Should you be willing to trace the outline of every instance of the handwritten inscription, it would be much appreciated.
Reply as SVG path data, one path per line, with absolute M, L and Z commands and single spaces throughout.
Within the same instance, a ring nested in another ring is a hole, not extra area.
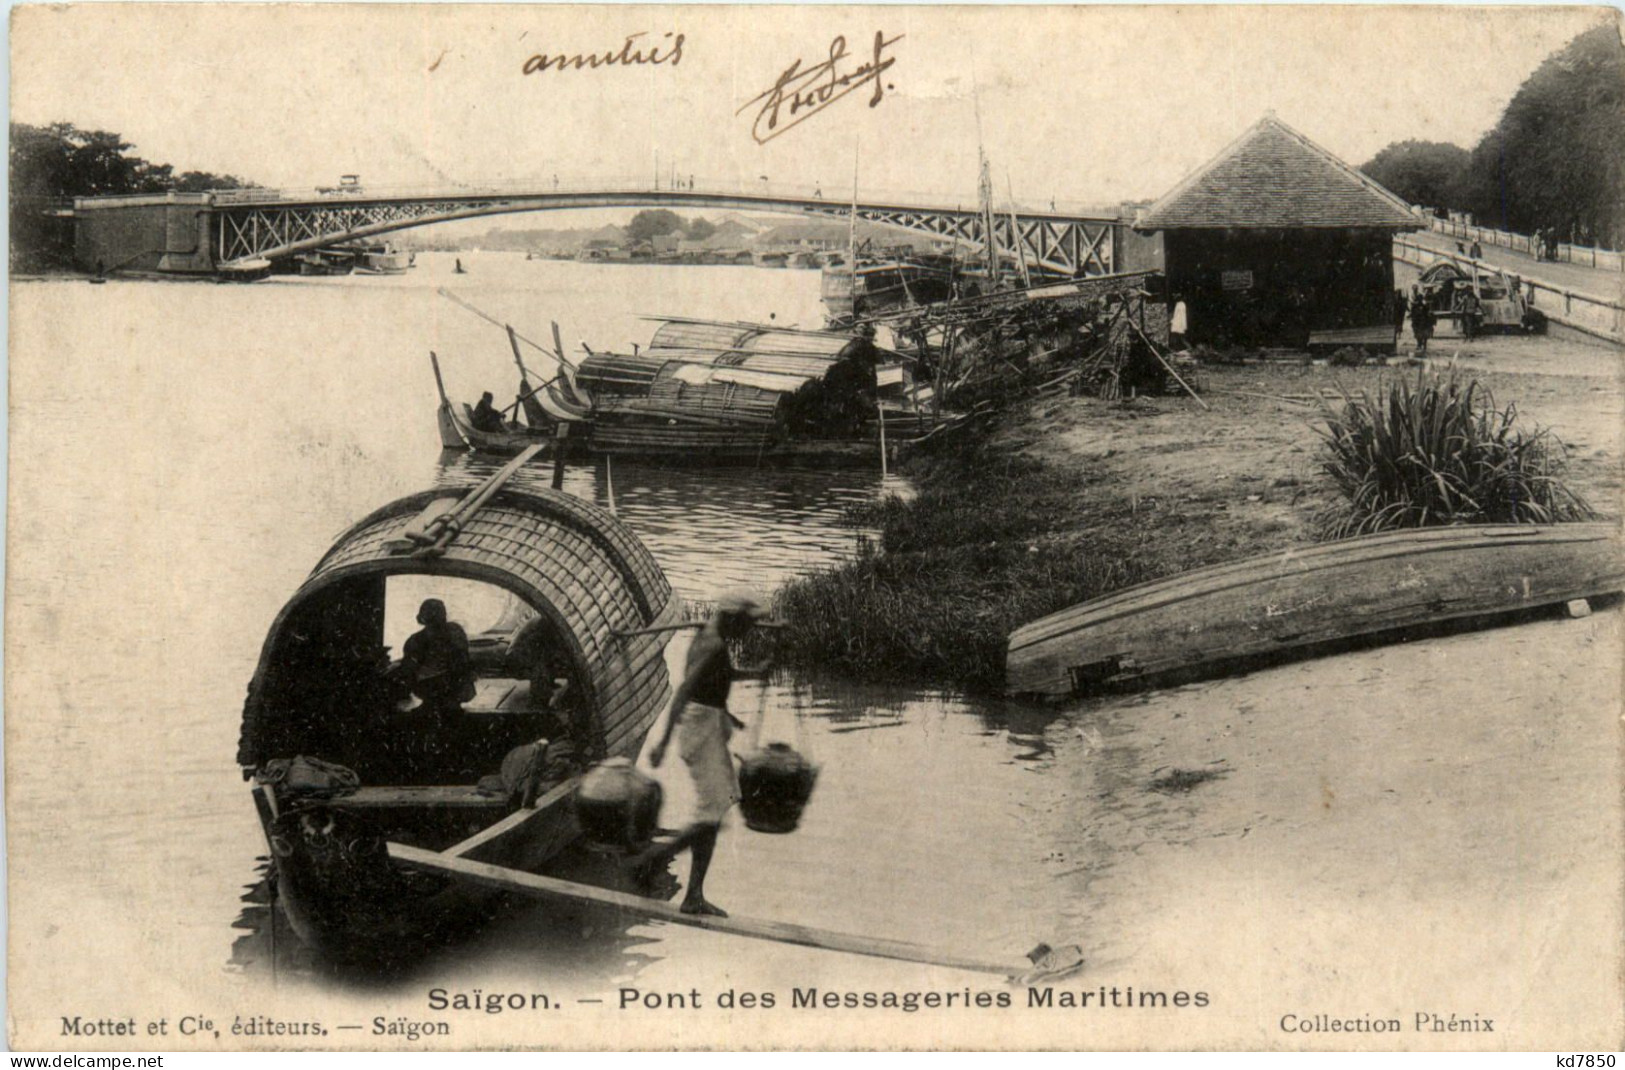
M 646 31 L 628 35 L 618 50 L 612 48 L 603 52 L 580 53 L 575 55 L 538 53 L 531 56 L 523 63 L 523 74 L 530 75 L 552 70 L 557 71 L 589 69 L 604 67 L 646 65 L 661 65 L 678 66 L 682 60 L 685 35 L 678 32 L 666 32 L 661 40 L 651 42 L 644 40 L 649 35 Z
M 897 60 L 885 52 L 905 35 L 888 38 L 879 30 L 874 35 L 872 51 L 864 55 L 861 62 L 850 53 L 845 36 L 834 37 L 825 60 L 805 67 L 799 58 L 779 75 L 773 86 L 746 102 L 735 114 L 742 114 L 755 107 L 752 134 L 757 143 L 764 143 L 784 133 L 850 93 L 867 86 L 873 86 L 868 107 L 875 108 L 884 98 L 885 91 L 894 87 L 885 81 L 885 75 Z

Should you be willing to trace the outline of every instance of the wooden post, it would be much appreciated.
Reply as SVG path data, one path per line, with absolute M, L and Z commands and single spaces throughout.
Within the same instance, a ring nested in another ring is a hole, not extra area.
M 554 443 L 554 466 L 551 485 L 553 490 L 562 490 L 563 486 L 565 466 L 564 453 L 570 427 L 569 423 L 558 423 L 556 427 Z
M 885 432 L 885 416 L 882 401 L 877 397 L 877 411 L 879 418 L 879 433 L 880 455 L 883 479 L 888 475 L 888 468 Z

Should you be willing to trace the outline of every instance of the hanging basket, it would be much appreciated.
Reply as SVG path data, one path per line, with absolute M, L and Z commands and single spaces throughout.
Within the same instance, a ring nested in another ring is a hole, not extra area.
M 784 834 L 795 830 L 816 784 L 819 769 L 787 743 L 773 743 L 743 756 L 739 776 L 741 795 L 740 808 L 747 827 L 758 832 Z
M 656 828 L 663 795 L 660 784 L 638 771 L 625 757 L 603 761 L 584 775 L 575 795 L 575 815 L 588 840 L 601 846 L 624 849 L 636 849 L 650 842 Z

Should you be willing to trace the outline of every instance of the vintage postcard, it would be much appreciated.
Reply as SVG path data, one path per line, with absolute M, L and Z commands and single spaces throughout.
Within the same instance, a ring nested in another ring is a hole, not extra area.
M 1555 1050 L 1581 1058 L 1625 1044 L 1625 835 L 1621 514 L 1625 67 L 1619 11 L 1600 7 L 1149 7 L 104 4 L 19 5 L 11 14 L 9 445 L 5 711 L 9 1043 L 18 1050 L 899 1049 Z

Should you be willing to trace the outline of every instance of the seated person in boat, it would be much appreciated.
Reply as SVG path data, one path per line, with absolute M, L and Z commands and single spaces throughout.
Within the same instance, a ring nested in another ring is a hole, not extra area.
M 501 433 L 510 429 L 493 403 L 493 394 L 488 391 L 483 393 L 480 400 L 472 412 L 472 422 L 475 430 L 491 433 Z
M 423 703 L 425 713 L 444 714 L 459 712 L 461 703 L 474 698 L 475 678 L 469 651 L 469 640 L 462 626 L 448 619 L 446 607 L 441 600 L 430 598 L 422 603 L 416 619 L 423 627 L 406 640 L 399 670 L 400 678 Z

